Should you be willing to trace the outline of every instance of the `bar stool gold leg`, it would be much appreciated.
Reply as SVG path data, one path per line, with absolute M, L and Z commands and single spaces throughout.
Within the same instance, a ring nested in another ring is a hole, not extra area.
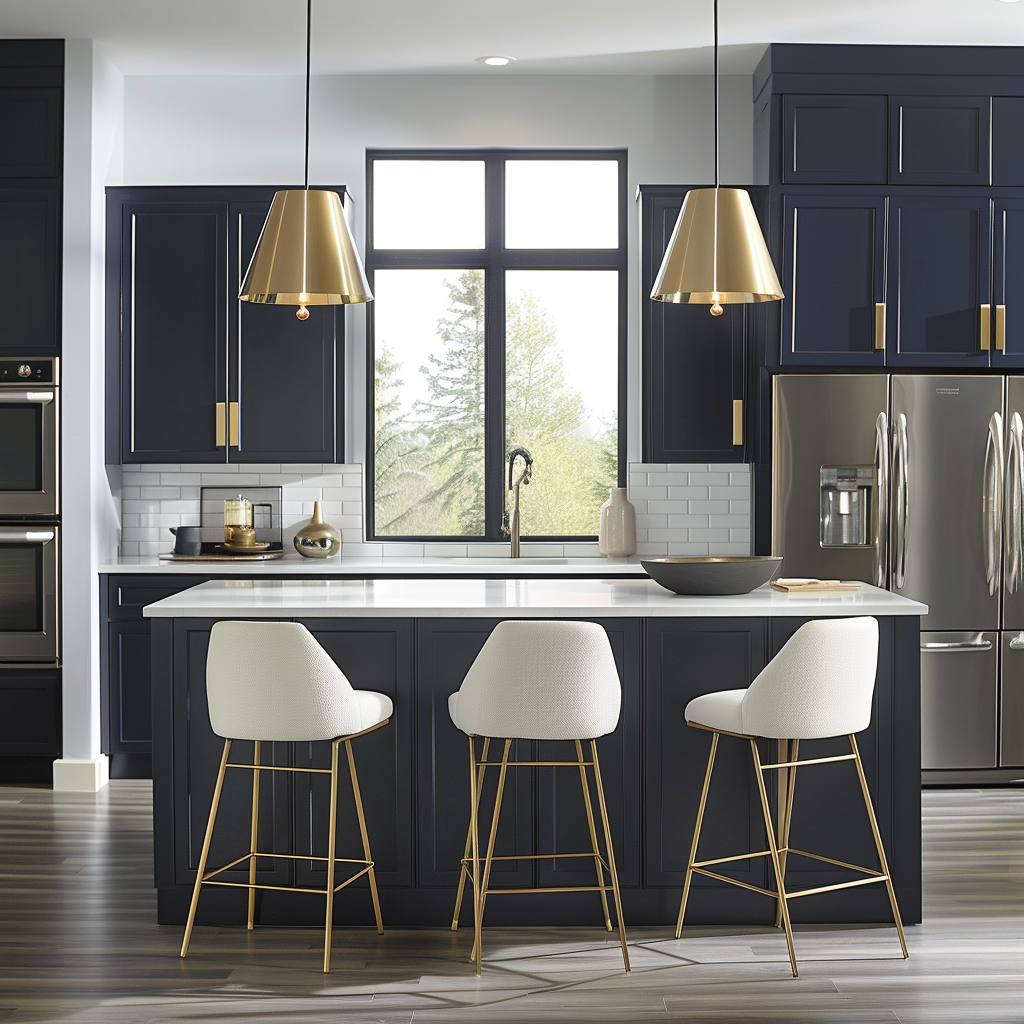
M 479 913 L 482 933 L 482 919 L 484 912 L 491 872 L 493 855 L 503 796 L 503 792 L 507 774 L 508 760 L 509 751 L 512 743 L 512 739 L 506 739 L 500 768 L 496 794 L 480 890 L 480 909 Z M 475 945 L 471 959 L 477 954 Z M 481 938 L 477 938 L 475 942 L 480 942 Z
M 257 862 L 256 858 L 258 831 L 259 799 L 259 787 L 260 773 L 258 769 L 253 769 L 252 810 L 250 844 L 248 907 L 247 920 L 247 930 L 253 930 L 254 922 L 255 888 Z M 254 765 L 259 765 L 261 756 L 261 741 L 254 741 Z
M 778 850 L 775 838 L 775 831 L 771 816 L 760 758 L 756 740 L 751 737 L 750 742 L 759 792 L 777 888 L 778 896 L 782 909 L 783 924 L 785 928 L 793 977 L 798 977 L 798 973 L 790 918 L 785 889 L 785 882 L 780 863 Z
M 467 861 L 470 855 L 471 843 L 471 826 L 467 831 L 465 847 L 461 868 L 456 900 L 451 929 L 454 931 L 458 930 L 460 912 L 463 899 L 466 879 L 468 874 Z M 478 772 L 477 792 L 479 800 L 482 791 L 485 769 L 485 765 L 480 765 Z M 481 760 L 486 761 L 488 756 L 490 737 L 484 738 Z
M 471 810 L 470 817 L 472 868 L 471 874 L 474 897 L 474 949 L 476 953 L 476 976 L 481 974 L 482 945 L 481 941 L 480 884 L 480 867 L 478 821 L 478 813 L 479 795 L 476 788 L 477 768 L 475 753 L 474 738 L 470 735 L 470 784 Z
M 353 792 L 365 859 L 368 863 L 368 876 L 378 934 L 384 933 L 379 899 L 364 813 L 354 756 L 350 740 L 345 739 L 345 743 Z
M 180 954 L 181 958 L 185 956 L 187 952 L 194 923 L 198 899 L 209 853 L 216 816 L 218 808 L 232 740 L 225 740 L 210 811 L 188 917 Z
M 328 974 L 330 970 L 334 901 L 334 890 L 337 823 L 336 819 L 338 782 L 339 740 L 332 742 L 332 753 L 329 832 L 327 862 L 326 909 L 324 958 L 323 972 Z
M 693 864 L 696 858 L 696 853 L 708 796 L 710 782 L 718 743 L 720 736 L 719 732 L 713 732 L 707 766 L 698 809 L 685 878 L 676 927 L 675 937 L 680 939 L 682 926 L 693 874 Z
M 793 802 L 797 768 L 779 769 L 779 842 L 780 865 L 784 877 L 785 875 L 790 837 Z M 799 755 L 799 739 L 790 741 L 779 739 L 779 762 L 796 761 Z M 782 905 L 780 899 L 777 903 L 775 927 L 782 927 Z
M 592 847 L 598 884 L 601 888 L 600 895 L 606 930 L 611 933 L 612 927 L 606 893 L 604 889 L 604 878 L 603 867 L 598 842 L 589 788 L 581 742 L 576 739 L 575 744 L 577 755 L 577 759 L 580 764 L 579 771 Z
M 630 966 L 618 878 L 611 831 L 600 770 L 596 739 L 591 741 L 592 760 L 599 804 L 606 844 L 607 858 L 612 884 L 615 909 L 625 971 L 630 973 Z
M 849 738 L 852 751 L 855 755 L 855 764 L 878 855 L 881 870 L 886 877 L 885 882 L 904 958 L 909 956 L 905 940 L 905 936 L 888 865 L 869 792 L 855 736 L 850 733 Z

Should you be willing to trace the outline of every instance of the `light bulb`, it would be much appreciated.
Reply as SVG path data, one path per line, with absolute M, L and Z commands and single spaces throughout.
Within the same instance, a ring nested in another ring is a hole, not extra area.
M 712 303 L 710 310 L 711 315 L 716 316 L 720 316 L 724 311 L 722 306 L 720 303 L 720 294 L 716 292 L 712 292 Z
M 295 316 L 301 321 L 304 321 L 309 318 L 310 314 L 308 309 L 303 305 L 297 309 Z

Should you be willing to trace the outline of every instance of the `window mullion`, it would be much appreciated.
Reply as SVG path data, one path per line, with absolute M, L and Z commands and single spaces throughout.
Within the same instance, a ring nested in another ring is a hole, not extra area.
M 504 498 L 505 424 L 505 378 L 504 325 L 505 291 L 503 256 L 504 215 L 503 202 L 504 160 L 499 156 L 491 153 L 486 160 L 485 181 L 486 223 L 485 231 L 487 264 L 485 303 L 485 538 L 494 541 L 503 540 L 501 527 Z

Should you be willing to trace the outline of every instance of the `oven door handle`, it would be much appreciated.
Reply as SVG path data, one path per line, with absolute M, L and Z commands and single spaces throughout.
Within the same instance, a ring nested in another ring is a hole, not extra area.
M 53 391 L 22 391 L 14 390 L 6 391 L 0 390 L 0 404 L 29 404 L 46 405 L 54 401 L 55 395 Z
M 0 544 L 31 543 L 47 544 L 54 540 L 56 533 L 52 530 L 38 530 L 18 528 L 0 527 Z

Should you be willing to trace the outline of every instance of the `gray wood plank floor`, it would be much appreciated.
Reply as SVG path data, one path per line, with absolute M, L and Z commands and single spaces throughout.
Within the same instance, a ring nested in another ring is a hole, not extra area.
M 817 926 L 796 929 L 801 978 L 790 978 L 783 935 L 773 929 L 689 928 L 678 942 L 663 929 L 630 929 L 633 974 L 623 976 L 615 936 L 591 929 L 487 929 L 485 975 L 477 980 L 467 960 L 472 935 L 466 931 L 390 929 L 380 938 L 371 929 L 335 929 L 333 973 L 320 973 L 320 934 L 312 929 L 196 928 L 189 958 L 179 959 L 180 929 L 155 925 L 155 896 L 151 884 L 150 790 L 147 783 L 119 781 L 99 794 L 55 794 L 44 788 L 0 787 L 0 1021 L 123 1024 L 182 1021 L 276 1024 L 405 1024 L 429 1022 L 586 1022 L 685 1021 L 691 1024 L 927 1024 L 1024 1023 L 1024 789 L 929 791 L 924 794 L 925 924 L 907 929 L 911 960 L 901 960 L 893 928 Z

